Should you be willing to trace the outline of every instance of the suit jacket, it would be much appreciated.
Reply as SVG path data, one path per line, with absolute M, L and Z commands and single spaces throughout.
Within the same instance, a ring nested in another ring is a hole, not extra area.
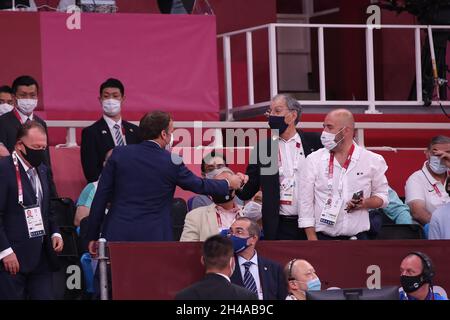
M 84 174 L 88 182 L 92 182 L 97 181 L 100 174 L 103 168 L 103 164 L 107 152 L 115 147 L 115 144 L 109 128 L 103 117 L 90 126 L 83 129 L 82 134 L 81 148 L 80 152 L 82 165 Z M 127 144 L 135 144 L 140 142 L 140 138 L 139 127 L 122 119 L 122 125 L 124 129 L 126 141 Z
M 115 148 L 102 173 L 90 212 L 88 231 L 88 240 L 97 240 L 104 219 L 102 236 L 111 241 L 171 241 L 173 237 L 170 212 L 176 185 L 196 193 L 225 195 L 229 192 L 227 182 L 223 180 L 202 179 L 196 176 L 183 164 L 181 159 L 165 150 L 153 141 L 145 141 L 139 144 L 129 145 Z M 107 203 L 112 203 L 106 218 L 104 213 Z
M 257 150 L 260 150 L 262 142 L 266 144 L 268 152 L 270 158 L 270 162 L 266 164 L 261 160 L 260 156 L 254 153 L 251 158 L 253 164 L 249 164 L 245 173 L 249 176 L 249 180 L 242 190 L 236 192 L 237 196 L 243 200 L 250 200 L 261 188 L 263 196 L 262 213 L 262 220 L 265 240 L 277 240 L 277 235 L 279 220 L 280 196 L 280 187 L 278 167 L 278 150 L 276 150 L 274 155 L 271 154 L 272 142 L 272 137 L 264 141 L 260 142 Z M 320 134 L 313 132 L 304 132 L 298 129 L 305 155 L 307 156 L 314 151 L 323 147 L 320 140 Z M 274 174 L 262 174 L 261 171 L 273 165 L 276 169 Z
M 288 294 L 286 282 L 282 267 L 278 263 L 264 258 L 258 255 L 258 268 L 261 286 L 262 287 L 263 297 L 264 300 L 284 300 Z M 234 272 L 231 277 L 231 282 L 235 284 L 244 287 L 243 280 L 238 261 L 238 256 L 235 257 L 236 263 L 236 267 Z
M 207 273 L 203 279 L 197 282 L 177 293 L 175 299 L 178 300 L 257 300 L 257 295 L 240 286 L 231 283 L 221 275 L 213 273 Z
M 11 154 L 13 152 L 16 142 L 17 134 L 19 130 L 22 125 L 15 115 L 14 110 L 13 110 L 1 116 L 0 117 L 0 142 L 2 142 Z M 53 175 L 51 170 L 51 166 L 49 147 L 48 147 L 45 153 L 45 158 L 44 162 L 47 167 L 50 168 L 49 172 L 50 182 L 50 196 L 53 198 L 57 197 L 56 187 L 53 180 Z M 48 139 L 48 133 L 47 126 L 44 120 L 40 118 L 35 114 L 33 114 L 33 120 L 41 124 L 45 129 L 47 136 L 47 145 L 49 146 Z
M 43 249 L 51 263 L 56 260 L 56 255 L 52 247 L 50 239 L 53 233 L 59 233 L 59 230 L 54 223 L 50 215 L 50 206 L 48 169 L 44 164 L 40 165 L 37 169 L 42 188 L 43 197 L 41 205 L 41 212 L 44 224 L 45 232 L 45 236 L 30 239 L 29 236 L 23 207 L 18 202 L 18 188 L 14 164 L 11 156 L 0 159 L 0 252 L 11 247 L 17 256 L 20 266 L 20 271 L 25 273 L 33 271 L 38 264 Z M 24 206 L 36 205 L 36 196 L 29 180 L 28 176 L 19 162 L 20 174 L 22 183 L 24 202 Z
M 173 0 L 158 0 L 158 5 L 161 13 L 165 14 L 169 14 L 172 12 L 171 11 Z M 192 11 L 195 0 L 182 0 L 183 5 L 188 13 L 191 13 Z

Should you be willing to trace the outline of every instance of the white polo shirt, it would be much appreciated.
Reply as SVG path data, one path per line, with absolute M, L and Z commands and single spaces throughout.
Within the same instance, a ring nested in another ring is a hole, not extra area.
M 434 178 L 429 171 L 426 165 L 427 161 L 423 165 L 422 169 L 415 172 L 407 179 L 405 187 L 405 203 L 407 204 L 414 200 L 421 200 L 425 202 L 425 208 L 431 215 L 435 209 L 446 203 L 450 202 L 450 198 L 448 194 L 445 190 L 445 186 L 439 181 Z
M 362 190 L 364 198 L 378 196 L 383 202 L 382 208 L 388 205 L 388 183 L 385 173 L 388 167 L 383 157 L 379 155 L 360 147 L 354 143 L 355 148 L 347 171 L 343 177 L 342 188 L 342 197 L 343 201 L 335 225 L 331 226 L 320 222 L 320 217 L 325 204 L 329 197 L 328 184 L 328 170 L 330 158 L 330 153 L 325 147 L 312 153 L 306 158 L 305 167 L 302 171 L 299 192 L 301 192 L 299 217 L 298 224 L 299 228 L 315 227 L 316 232 L 321 232 L 332 237 L 341 236 L 353 236 L 359 233 L 370 229 L 369 213 L 367 209 L 354 210 L 349 213 L 344 210 L 348 201 L 350 201 L 354 193 Z M 337 194 L 342 168 L 338 161 L 334 158 L 333 165 L 333 194 Z

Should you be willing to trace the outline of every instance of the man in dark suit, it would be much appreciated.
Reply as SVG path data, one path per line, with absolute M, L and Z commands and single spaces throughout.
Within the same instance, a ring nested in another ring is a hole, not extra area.
M 46 136 L 48 136 L 46 122 L 33 113 L 38 103 L 38 98 L 39 86 L 36 80 L 30 76 L 24 75 L 15 79 L 12 85 L 13 100 L 15 108 L 11 111 L 0 116 L 0 142 L 7 148 L 10 153 L 14 150 L 17 134 L 22 125 L 27 122 L 34 120 L 40 124 L 45 128 Z M 56 197 L 57 195 L 55 184 L 54 184 L 51 170 L 50 153 L 48 147 L 45 151 L 44 163 L 49 170 L 50 176 L 50 185 L 51 197 Z M 47 146 L 48 144 L 48 138 L 47 139 Z
M 36 121 L 29 121 L 19 131 L 16 145 L 11 155 L 0 159 L 0 282 L 0 299 L 53 299 L 52 276 L 52 270 L 54 270 L 55 253 L 63 250 L 63 241 L 57 227 L 53 223 L 50 217 L 49 207 L 50 203 L 49 190 L 48 168 L 43 164 L 47 142 L 45 128 Z
M 121 113 L 123 104 L 125 100 L 124 87 L 122 83 L 116 79 L 110 78 L 101 84 L 99 100 L 103 109 L 103 117 L 90 126 L 83 129 L 82 133 L 81 150 L 80 150 L 82 165 L 84 174 L 88 182 L 92 182 L 97 181 L 102 170 L 106 154 L 110 150 L 117 146 L 135 144 L 140 142 L 139 128 L 135 125 L 122 119 Z
M 139 144 L 115 148 L 111 156 L 103 170 L 93 202 L 89 219 L 88 236 L 90 253 L 95 254 L 95 242 L 98 238 L 103 220 L 102 236 L 109 241 L 171 241 L 173 237 L 170 212 L 176 185 L 196 193 L 223 196 L 231 194 L 233 189 L 240 188 L 246 178 L 241 174 L 231 176 L 224 180 L 204 179 L 197 177 L 182 163 L 182 159 L 165 149 L 171 145 L 173 137 L 173 121 L 167 112 L 155 111 L 145 115 L 140 122 L 140 128 L 142 136 L 145 141 Z M 105 211 L 107 203 L 111 203 L 111 207 L 105 217 Z
M 260 141 L 256 149 L 252 154 L 246 173 L 249 177 L 249 180 L 242 190 L 238 190 L 237 195 L 241 200 L 250 200 L 261 188 L 263 193 L 262 216 L 264 239 L 269 240 L 307 240 L 304 230 L 298 228 L 298 205 L 301 192 L 298 188 L 303 162 L 310 153 L 322 147 L 319 134 L 304 132 L 295 128 L 300 119 L 301 113 L 301 107 L 297 100 L 287 94 L 280 94 L 273 98 L 268 112 L 270 128 L 274 131 L 275 135 L 264 141 Z
M 240 286 L 231 283 L 229 278 L 235 268 L 235 260 L 233 254 L 233 245 L 230 239 L 218 235 L 214 235 L 205 240 L 201 260 L 206 269 L 206 274 L 204 278 L 179 292 L 174 299 L 179 300 L 257 300 L 257 295 Z
M 231 282 L 244 287 L 257 294 L 260 300 L 284 300 L 287 295 L 287 288 L 282 266 L 275 262 L 262 257 L 258 255 L 255 249 L 256 244 L 259 239 L 260 231 L 259 225 L 254 221 L 248 218 L 242 217 L 236 220 L 229 229 L 229 234 L 233 243 L 234 249 L 236 256 L 237 266 L 231 277 Z

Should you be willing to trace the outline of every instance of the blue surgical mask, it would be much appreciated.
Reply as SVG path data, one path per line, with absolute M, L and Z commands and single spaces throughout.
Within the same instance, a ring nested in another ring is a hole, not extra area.
M 289 125 L 285 122 L 285 116 L 269 116 L 269 120 L 268 122 L 271 129 L 277 129 L 279 133 L 279 135 L 281 135 L 285 132 Z
M 310 280 L 306 283 L 307 285 L 307 291 L 320 291 L 321 289 L 321 282 L 319 278 L 315 278 L 315 279 Z
M 231 235 L 230 238 L 231 242 L 232 240 L 234 251 L 234 253 L 237 254 L 245 250 L 245 249 L 250 246 L 247 244 L 247 240 L 252 237 L 242 238 L 238 237 L 234 235 Z

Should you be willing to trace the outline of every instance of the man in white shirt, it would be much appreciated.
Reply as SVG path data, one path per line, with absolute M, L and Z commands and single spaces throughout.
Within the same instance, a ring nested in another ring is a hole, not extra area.
M 421 169 L 415 172 L 407 179 L 405 187 L 405 203 L 410 206 L 412 217 L 423 225 L 429 223 L 433 212 L 437 208 L 449 202 L 450 202 L 450 197 L 447 193 L 444 187 L 448 169 L 445 159 L 441 159 L 443 154 L 450 152 L 450 138 L 445 136 L 438 136 L 433 137 L 425 153 L 427 158 Z
M 383 208 L 388 205 L 388 184 L 385 174 L 387 166 L 383 157 L 358 146 L 353 140 L 354 134 L 354 119 L 352 113 L 345 109 L 337 109 L 329 113 L 325 119 L 321 140 L 324 147 L 308 156 L 302 173 L 299 190 L 300 196 L 300 207 L 298 223 L 298 228 L 305 228 L 308 240 L 349 239 L 367 239 L 367 232 L 370 228 L 368 209 Z

